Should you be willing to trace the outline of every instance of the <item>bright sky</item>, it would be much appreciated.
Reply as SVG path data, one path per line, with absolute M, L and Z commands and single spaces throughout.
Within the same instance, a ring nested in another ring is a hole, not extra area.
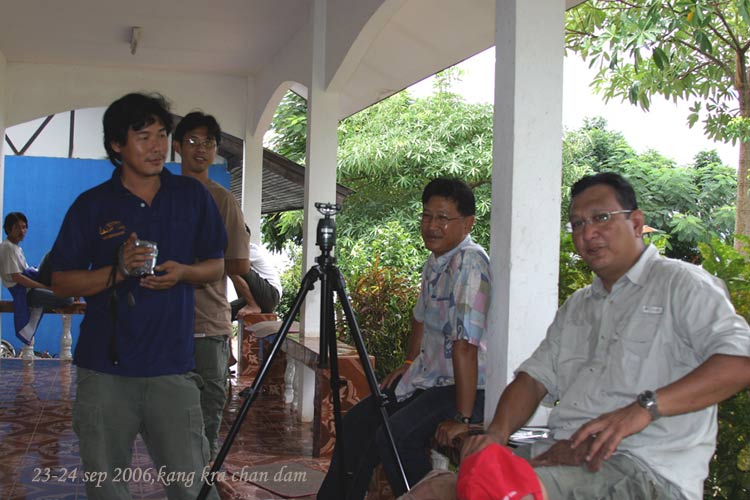
M 660 98 L 652 99 L 651 111 L 645 112 L 631 104 L 612 101 L 605 105 L 601 97 L 592 93 L 588 85 L 595 75 L 579 57 L 566 57 L 564 65 L 563 113 L 563 126 L 569 130 L 578 129 L 583 123 L 584 118 L 602 116 L 607 120 L 609 129 L 621 132 L 632 147 L 640 153 L 652 148 L 681 165 L 692 163 L 693 157 L 700 151 L 716 149 L 724 163 L 731 166 L 737 166 L 739 152 L 737 146 L 714 142 L 705 137 L 700 121 L 692 129 L 687 126 L 689 102 L 674 103 Z M 459 65 L 464 71 L 463 80 L 456 89 L 467 101 L 492 103 L 494 99 L 494 48 L 485 51 L 465 61 Z M 425 95 L 432 91 L 431 78 L 410 87 L 410 91 L 416 95 Z

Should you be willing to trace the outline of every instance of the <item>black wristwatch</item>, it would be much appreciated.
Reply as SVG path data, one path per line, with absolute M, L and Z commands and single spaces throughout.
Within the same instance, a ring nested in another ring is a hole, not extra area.
M 648 411 L 652 418 L 653 422 L 662 416 L 659 412 L 656 398 L 656 394 L 654 391 L 646 390 L 638 395 L 636 400 L 640 406 Z
M 455 416 L 453 418 L 456 422 L 464 424 L 469 424 L 471 420 L 471 418 L 465 416 L 459 412 L 457 412 Z

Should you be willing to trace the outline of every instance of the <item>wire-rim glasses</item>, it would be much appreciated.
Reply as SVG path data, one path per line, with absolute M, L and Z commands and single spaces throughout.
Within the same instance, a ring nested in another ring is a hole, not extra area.
M 580 233 L 586 225 L 596 226 L 606 224 L 611 220 L 613 215 L 620 214 L 629 214 L 633 212 L 633 210 L 618 210 L 616 211 L 603 212 L 595 214 L 589 218 L 576 218 L 567 223 L 565 227 L 567 232 L 575 234 Z

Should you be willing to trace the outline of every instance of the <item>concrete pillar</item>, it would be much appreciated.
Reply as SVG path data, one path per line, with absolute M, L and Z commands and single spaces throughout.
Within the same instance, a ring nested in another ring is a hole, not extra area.
M 496 56 L 491 243 L 490 252 L 493 275 L 493 304 L 489 319 L 491 334 L 488 341 L 490 360 L 484 421 L 490 422 L 502 390 L 513 379 L 513 372 L 533 351 L 543 338 L 557 308 L 561 168 L 563 47 L 565 0 L 496 0 Z
M 316 235 L 317 225 L 322 216 L 315 207 L 316 202 L 335 203 L 337 157 L 338 95 L 327 91 L 326 72 L 326 18 L 327 0 L 315 0 L 313 6 L 312 25 L 312 53 L 311 80 L 308 96 L 307 139 L 304 206 L 303 249 L 302 269 L 303 274 L 315 264 L 315 260 L 320 254 L 320 250 L 316 245 Z M 307 294 L 301 313 L 301 330 L 303 338 L 317 340 L 320 336 L 320 321 L 321 289 L 319 281 L 314 290 Z M 316 376 L 314 370 L 300 364 L 298 374 L 298 385 L 300 389 L 300 419 L 305 422 L 313 421 L 314 415 L 314 401 Z
M 316 245 L 316 233 L 318 221 L 322 216 L 314 206 L 315 202 L 335 202 L 337 156 L 338 96 L 326 90 L 326 12 L 327 0 L 314 0 L 313 11 L 311 83 L 308 95 L 307 140 L 304 209 L 303 250 L 303 273 L 315 264 L 316 257 L 320 255 L 320 250 Z M 319 337 L 320 288 L 316 286 L 315 290 L 307 295 L 302 317 L 301 327 L 305 337 Z
M 242 187 L 242 209 L 246 223 L 251 231 L 251 241 L 257 244 L 261 243 L 261 215 L 262 193 L 263 149 L 263 136 L 266 130 L 256 130 L 254 124 L 256 123 L 254 105 L 255 81 L 248 77 L 247 90 L 247 112 L 245 130 Z
M 263 150 L 262 135 L 253 135 L 246 133 L 244 147 L 244 159 L 242 199 L 242 209 L 246 223 L 251 231 L 251 241 L 257 244 L 261 244 L 261 214 L 262 192 Z

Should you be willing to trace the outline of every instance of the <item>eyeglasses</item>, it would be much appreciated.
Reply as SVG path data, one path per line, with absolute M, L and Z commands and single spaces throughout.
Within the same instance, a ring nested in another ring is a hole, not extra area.
M 433 221 L 440 227 L 447 227 L 450 222 L 460 219 L 464 218 L 463 216 L 453 217 L 452 218 L 442 214 L 437 215 L 433 216 L 432 214 L 421 213 L 420 215 L 421 223 L 424 225 L 429 225 L 433 223 Z
M 202 146 L 207 149 L 211 149 L 217 145 L 215 139 L 211 138 L 207 138 L 202 140 L 197 137 L 192 136 L 187 138 L 187 142 L 190 146 L 195 147 Z
M 585 225 L 601 226 L 609 222 L 614 214 L 630 214 L 634 210 L 618 210 L 616 211 L 604 212 L 596 214 L 589 218 L 583 218 L 572 220 L 566 224 L 566 230 L 571 233 L 579 233 L 584 229 Z

